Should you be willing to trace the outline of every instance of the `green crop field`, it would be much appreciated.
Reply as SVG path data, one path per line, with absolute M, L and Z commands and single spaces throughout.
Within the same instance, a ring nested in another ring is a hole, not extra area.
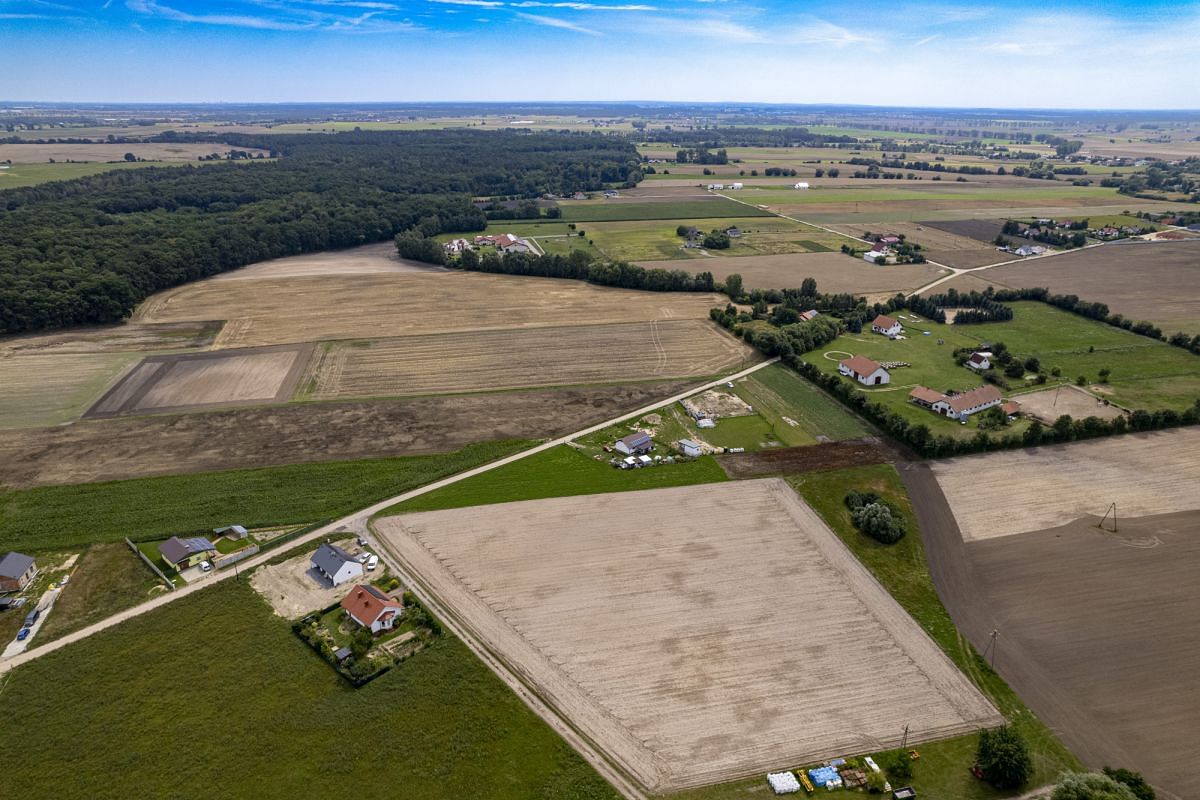
M 722 198 L 654 202 L 564 201 L 560 203 L 564 220 L 570 222 L 641 220 L 675 220 L 772 216 L 771 212 L 746 206 Z
M 24 164 L 14 164 L 6 169 L 0 169 L 0 189 L 24 187 L 55 181 L 69 180 L 114 170 L 149 167 L 177 166 L 185 162 L 167 162 L 69 163 Z
M 50 787 L 57 798 L 192 797 L 213 796 L 275 798 L 353 796 L 365 798 L 408 797 L 432 800 L 484 796 L 498 800 L 616 800 L 617 794 L 458 641 L 448 635 L 363 688 L 353 689 L 299 639 L 245 582 L 228 581 L 16 669 L 3 686 L 6 712 L 0 722 L 0 754 L 9 787 Z
M 776 364 L 753 373 L 745 383 L 758 402 L 750 401 L 758 411 L 766 416 L 785 415 L 799 423 L 800 429 L 815 440 L 820 437 L 836 441 L 858 438 L 867 435 L 868 431 L 861 419 L 845 409 L 840 403 L 826 395 L 812 384 L 782 364 Z M 776 430 L 780 430 L 782 425 L 776 424 Z M 755 388 L 762 387 L 766 392 Z
M 1120 198 L 1115 189 L 1095 186 L 1084 187 L 1056 184 L 1033 188 L 1008 188 L 993 186 L 971 186 L 969 176 L 966 184 L 955 183 L 953 177 L 938 182 L 880 181 L 862 181 L 862 188 L 816 188 L 805 191 L 785 190 L 759 190 L 749 185 L 744 191 L 744 201 L 758 205 L 777 206 L 814 205 L 838 203 L 894 203 L 898 201 L 926 202 L 931 201 L 960 201 L 968 204 L 986 201 L 998 204 L 1072 200 L 1088 201 L 1107 200 L 1117 202 Z M 1080 211 L 1078 216 L 1086 216 L 1086 211 Z
M 501 457 L 530 446 L 530 442 L 504 441 L 472 445 L 449 454 L 296 465 L 248 470 L 238 470 L 0 492 L 0 549 L 34 550 L 119 541 L 124 537 L 141 540 L 194 532 L 204 532 L 235 519 L 250 528 L 307 523 L 337 517 L 378 500 Z
M 380 516 L 409 512 L 448 509 L 515 501 L 671 487 L 726 481 L 728 477 L 710 456 L 692 461 L 633 470 L 620 470 L 563 445 L 388 508 Z

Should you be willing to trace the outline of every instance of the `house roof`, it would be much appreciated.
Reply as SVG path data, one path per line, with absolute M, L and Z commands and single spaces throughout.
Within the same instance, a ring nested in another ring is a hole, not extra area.
M 622 443 L 631 448 L 640 447 L 651 444 L 652 440 L 649 434 L 639 431 L 626 436 L 619 440 Z
M 800 317 L 806 321 L 811 320 L 818 316 L 819 316 L 820 312 L 814 309 L 812 310 L 807 310 L 800 313 Z
M 922 386 L 916 386 L 910 393 L 910 398 L 919 400 L 931 404 L 931 405 L 946 399 L 944 394 L 935 390 Z
M 183 539 L 174 536 L 159 545 L 159 552 L 165 559 L 173 564 L 180 562 L 197 553 L 212 552 L 216 551 L 216 547 L 207 539 L 203 537 L 190 537 Z
M 889 329 L 898 324 L 897 320 L 889 316 L 883 315 L 878 315 L 872 323 L 872 327 L 877 327 L 885 329 Z
M 1003 412 L 1007 415 L 1011 415 L 1019 413 L 1021 410 L 1021 404 L 1017 401 L 1011 400 L 1003 403 L 1001 407 Z
M 974 352 L 968 360 L 972 363 L 976 364 L 980 364 L 989 359 L 980 352 Z
M 310 562 L 319 569 L 329 575 L 334 575 L 346 563 L 358 563 L 354 557 L 342 548 L 329 543 L 324 543 L 314 552 Z
M 16 579 L 25 573 L 34 562 L 34 558 L 14 551 L 6 554 L 3 559 L 0 559 L 0 578 Z
M 682 439 L 677 442 L 681 447 L 690 448 L 694 448 L 699 449 L 701 445 L 689 439 Z
M 840 362 L 840 365 L 846 367 L 856 375 L 867 376 L 882 368 L 880 364 L 863 356 L 854 356 Z
M 403 607 L 402 603 L 392 599 L 375 587 L 368 584 L 354 587 L 342 600 L 340 605 L 358 622 L 365 626 L 369 626 L 387 614 L 402 611 Z
M 998 388 L 992 385 L 986 385 L 967 392 L 947 398 L 950 408 L 955 411 L 959 412 L 1001 399 L 1001 394 Z

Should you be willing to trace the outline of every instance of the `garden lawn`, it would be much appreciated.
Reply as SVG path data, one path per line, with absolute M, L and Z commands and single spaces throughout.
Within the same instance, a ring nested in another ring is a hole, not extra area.
M 1029 745 L 1036 772 L 1027 786 L 1008 792 L 997 791 L 969 774 L 979 737 L 973 734 L 917 746 L 921 758 L 914 763 L 914 778 L 893 785 L 911 785 L 919 796 L 944 800 L 987 800 L 1016 797 L 1034 787 L 1054 782 L 1061 771 L 1082 769 L 1078 761 L 1026 707 L 956 629 L 936 594 L 926 564 L 921 537 L 905 490 L 895 469 L 887 464 L 806 474 L 787 479 L 799 493 L 822 517 L 866 567 L 945 652 L 1018 729 Z M 883 545 L 860 533 L 853 525 L 843 497 L 851 489 L 875 491 L 900 509 L 909 529 L 904 539 L 893 545 Z M 761 797 L 767 792 L 763 776 L 744 781 L 669 795 L 674 800 L 728 800 Z M 819 795 L 858 797 L 862 794 L 844 789 Z M 885 768 L 891 757 L 888 753 L 873 753 L 875 760 Z
M 332 519 L 385 498 L 527 448 L 531 442 L 505 441 L 472 445 L 455 452 L 445 454 L 296 465 L 258 469 L 226 471 L 67 486 L 53 486 L 0 493 L 0 551 L 70 547 L 99 542 L 119 542 L 126 536 L 135 540 L 163 539 L 188 533 L 210 535 L 212 529 L 236 519 L 249 528 L 267 528 Z
M 685 239 L 677 234 L 676 229 L 681 225 L 707 232 L 737 227 L 743 235 L 731 239 L 731 247 L 723 250 L 704 250 L 708 255 L 726 257 L 833 251 L 840 247 L 844 239 L 812 226 L 777 217 L 750 217 L 740 216 L 713 219 L 695 218 L 606 222 L 595 222 L 581 227 L 599 250 L 611 259 L 631 261 L 652 261 L 668 259 L 691 260 L 707 260 L 699 249 L 682 248 Z M 695 272 L 699 268 L 684 266 Z
M 526 500 L 671 487 L 727 481 L 728 477 L 711 457 L 638 469 L 620 470 L 566 446 L 562 445 L 387 508 L 379 516 Z
M 458 641 L 448 635 L 361 689 L 353 689 L 273 615 L 246 582 L 227 581 L 16 669 L 5 684 L 5 713 L 0 721 L 0 761 L 6 765 L 6 783 L 27 795 L 52 795 L 63 800 L 144 797 L 331 797 L 444 799 L 485 796 L 497 800 L 616 800 L 617 794 Z M 183 767 L 176 754 L 187 753 Z

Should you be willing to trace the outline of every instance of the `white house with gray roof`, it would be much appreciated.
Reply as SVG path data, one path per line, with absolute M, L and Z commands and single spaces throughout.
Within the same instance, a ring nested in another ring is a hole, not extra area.
M 34 558 L 14 551 L 6 554 L 0 561 L 0 591 L 22 591 L 37 574 L 37 568 Z
M 324 543 L 316 551 L 311 558 L 311 563 L 314 569 L 335 586 L 337 586 L 360 577 L 364 574 L 363 565 L 352 555 L 345 550 L 333 544 Z

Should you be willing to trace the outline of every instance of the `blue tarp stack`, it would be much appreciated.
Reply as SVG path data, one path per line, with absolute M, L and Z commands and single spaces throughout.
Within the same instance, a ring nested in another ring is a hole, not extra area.
M 838 786 L 841 782 L 836 768 L 829 766 L 814 768 L 808 770 L 809 776 L 815 786 L 825 787 L 832 783 Z

